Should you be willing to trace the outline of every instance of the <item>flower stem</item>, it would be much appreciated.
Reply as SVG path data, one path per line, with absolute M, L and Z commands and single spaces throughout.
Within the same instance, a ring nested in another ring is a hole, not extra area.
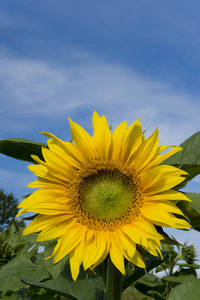
M 115 266 L 112 262 L 109 256 L 107 263 L 107 280 L 106 295 L 105 300 L 121 300 L 122 286 L 123 275 L 121 273 Z

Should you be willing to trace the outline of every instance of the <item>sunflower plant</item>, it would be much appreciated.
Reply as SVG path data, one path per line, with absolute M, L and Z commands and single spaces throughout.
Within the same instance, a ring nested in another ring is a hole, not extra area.
M 43 278 L 38 281 L 36 276 L 27 276 L 28 272 L 20 272 L 20 280 L 25 285 L 38 287 L 71 299 L 105 299 L 114 300 L 121 299 L 122 291 L 131 285 L 148 272 L 168 259 L 168 252 L 160 250 L 163 243 L 179 244 L 162 230 L 165 226 L 182 230 L 189 230 L 193 228 L 199 231 L 200 225 L 200 213 L 199 194 L 188 194 L 180 191 L 190 180 L 200 173 L 200 133 L 197 133 L 180 146 L 159 146 L 158 128 L 146 139 L 139 119 L 127 128 L 127 122 L 122 122 L 112 132 L 105 117 L 94 112 L 92 121 L 94 133 L 92 136 L 78 124 L 69 119 L 72 138 L 71 142 L 63 141 L 52 134 L 43 132 L 48 139 L 46 144 L 37 143 L 32 141 L 17 138 L 0 141 L 0 153 L 33 163 L 28 167 L 38 178 L 27 186 L 36 190 L 25 198 L 19 205 L 20 210 L 16 217 L 20 217 L 32 213 L 31 222 L 23 231 L 24 238 L 34 236 L 37 243 L 45 243 L 45 252 L 31 259 L 31 263 L 38 265 L 42 264 L 45 270 Z M 8 272 L 5 266 L 0 272 L 0 284 L 4 271 Z M 4 292 L 8 291 L 0 287 L 0 291 Z

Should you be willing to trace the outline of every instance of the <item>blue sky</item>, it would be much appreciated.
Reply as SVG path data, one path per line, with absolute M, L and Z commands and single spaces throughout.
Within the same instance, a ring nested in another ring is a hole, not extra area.
M 158 126 L 160 134 L 160 144 L 174 144 L 178 145 L 195 132 L 199 131 L 200 91 L 199 79 L 200 75 L 200 4 L 199 0 L 180 1 L 108 0 L 96 1 L 40 0 L 1 0 L 0 5 L 0 100 L 1 104 L 0 117 L 0 140 L 12 137 L 22 137 L 46 143 L 46 138 L 40 135 L 40 131 L 48 131 L 65 140 L 71 139 L 67 115 L 86 129 L 90 130 L 92 114 L 94 110 L 106 116 L 109 122 L 113 121 L 113 127 L 125 120 L 130 124 L 143 115 L 143 129 L 148 128 L 147 136 Z M 0 173 L 1 187 L 7 192 L 13 192 L 17 198 L 30 192 L 26 185 L 35 178 L 27 169 L 27 163 L 19 161 L 0 155 Z M 191 191 L 200 192 L 200 181 L 197 177 L 188 188 Z

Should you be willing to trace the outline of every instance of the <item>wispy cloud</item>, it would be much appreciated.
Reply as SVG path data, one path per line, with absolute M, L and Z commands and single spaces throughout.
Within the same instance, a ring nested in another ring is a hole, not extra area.
M 90 59 L 84 54 L 80 60 L 81 52 L 78 56 L 79 63 L 68 64 L 64 67 L 58 66 L 51 62 L 23 59 L 16 58 L 12 56 L 0 55 L 0 63 L 1 67 L 0 71 L 1 91 L 1 112 L 2 116 L 0 122 L 2 130 L 2 134 L 28 132 L 31 128 L 37 130 L 38 120 L 57 122 L 64 119 L 67 115 L 74 117 L 76 122 L 80 121 L 85 126 L 91 126 L 91 115 L 93 110 L 97 110 L 101 114 L 105 114 L 109 121 L 113 121 L 113 126 L 124 120 L 128 120 L 129 124 L 139 117 L 144 116 L 143 123 L 145 128 L 150 127 L 151 131 L 158 125 L 160 129 L 162 143 L 180 143 L 191 134 L 198 130 L 199 122 L 199 111 L 200 105 L 194 95 L 187 95 L 169 84 L 170 83 L 150 79 L 130 69 L 119 64 L 114 64 L 92 58 Z

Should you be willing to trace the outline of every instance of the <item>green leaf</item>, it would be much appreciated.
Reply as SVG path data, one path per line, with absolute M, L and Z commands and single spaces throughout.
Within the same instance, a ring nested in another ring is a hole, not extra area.
M 189 300 L 187 299 L 194 300 L 199 300 L 200 290 L 200 279 L 194 278 L 194 277 L 187 280 L 185 281 L 181 284 L 177 286 L 173 289 L 171 291 L 168 300 Z
M 53 292 L 55 294 L 56 294 L 67 297 L 69 299 L 76 300 L 80 300 L 67 293 L 66 292 L 66 291 L 61 288 L 54 286 L 53 284 L 51 285 L 39 282 L 39 281 L 23 276 L 21 277 L 23 283 L 36 287 L 43 288 L 48 291 Z
M 149 287 L 154 288 L 152 287 L 156 287 L 160 284 L 161 280 L 161 279 L 156 276 L 152 274 L 148 274 L 144 275 L 141 279 L 140 277 L 139 282 L 144 284 Z
M 185 267 L 190 268 L 199 269 L 200 267 L 200 265 L 196 264 L 192 263 L 194 264 L 180 263 L 176 263 L 176 265 L 177 265 L 181 268 Z
M 43 283 L 32 279 L 28 278 L 22 277 L 23 282 L 30 284 L 34 286 L 42 287 L 56 294 L 62 295 L 68 297 L 69 299 L 88 300 L 102 300 L 104 297 L 104 285 L 103 281 L 101 277 L 97 271 L 97 275 L 92 274 L 92 277 L 87 279 L 87 274 L 81 266 L 80 271 L 78 278 L 76 282 L 74 282 L 71 276 L 70 266 L 67 262 L 65 268 L 57 278 L 53 280 L 48 280 Z
M 200 216 L 200 193 L 186 193 L 186 196 L 192 200 L 191 206 L 193 210 L 195 210 Z
M 129 287 L 131 285 L 137 280 L 146 274 L 146 272 L 150 272 L 150 271 L 158 266 L 166 260 L 168 259 L 168 252 L 163 252 L 162 250 L 163 260 L 158 257 L 157 257 L 150 255 L 149 255 L 148 259 L 145 260 L 146 268 L 146 270 L 138 267 L 137 268 L 136 266 L 134 271 L 131 271 L 130 263 L 129 265 L 128 263 L 129 270 L 127 267 L 127 273 L 126 273 L 122 287 L 122 289 L 123 291 Z
M 186 164 L 193 165 L 200 165 L 200 131 L 193 135 L 181 144 L 180 147 L 184 148 L 181 151 L 166 159 L 164 163 L 167 164 L 177 164 L 182 165 Z
M 11 139 L 1 140 L 0 143 L 0 153 L 14 158 L 20 160 L 27 161 L 32 163 L 36 163 L 31 157 L 31 155 L 36 155 L 42 160 L 44 160 L 42 153 L 42 147 L 47 147 L 47 145 L 43 143 L 38 143 L 27 139 L 17 138 L 9 138 Z
M 50 275 L 46 267 L 42 266 L 43 267 L 33 264 L 31 261 L 27 253 L 27 255 L 19 255 L 14 258 L 3 267 L 0 271 L 0 289 L 3 293 L 4 292 L 11 290 L 16 291 L 26 286 L 21 280 L 21 276 L 28 276 L 32 278 L 37 278 L 38 280 L 42 280 L 50 278 Z
M 135 284 L 135 288 L 142 293 L 149 296 L 150 294 L 153 298 L 153 294 L 154 296 L 156 295 L 155 299 L 163 299 L 161 292 L 162 293 L 165 291 L 166 285 L 167 284 L 163 283 L 162 279 L 161 279 L 156 276 L 152 274 L 146 274 L 146 275 L 139 279 Z
M 198 193 L 186 193 L 186 196 L 192 200 L 193 201 L 192 203 L 184 201 L 180 201 L 176 204 L 189 219 L 191 224 L 195 230 L 200 231 L 200 194 Z
M 178 277 L 174 276 L 166 276 L 162 277 L 163 280 L 177 283 L 181 283 L 185 281 L 187 281 L 191 278 L 194 278 L 194 275 L 189 275 L 185 276 L 176 276 Z

